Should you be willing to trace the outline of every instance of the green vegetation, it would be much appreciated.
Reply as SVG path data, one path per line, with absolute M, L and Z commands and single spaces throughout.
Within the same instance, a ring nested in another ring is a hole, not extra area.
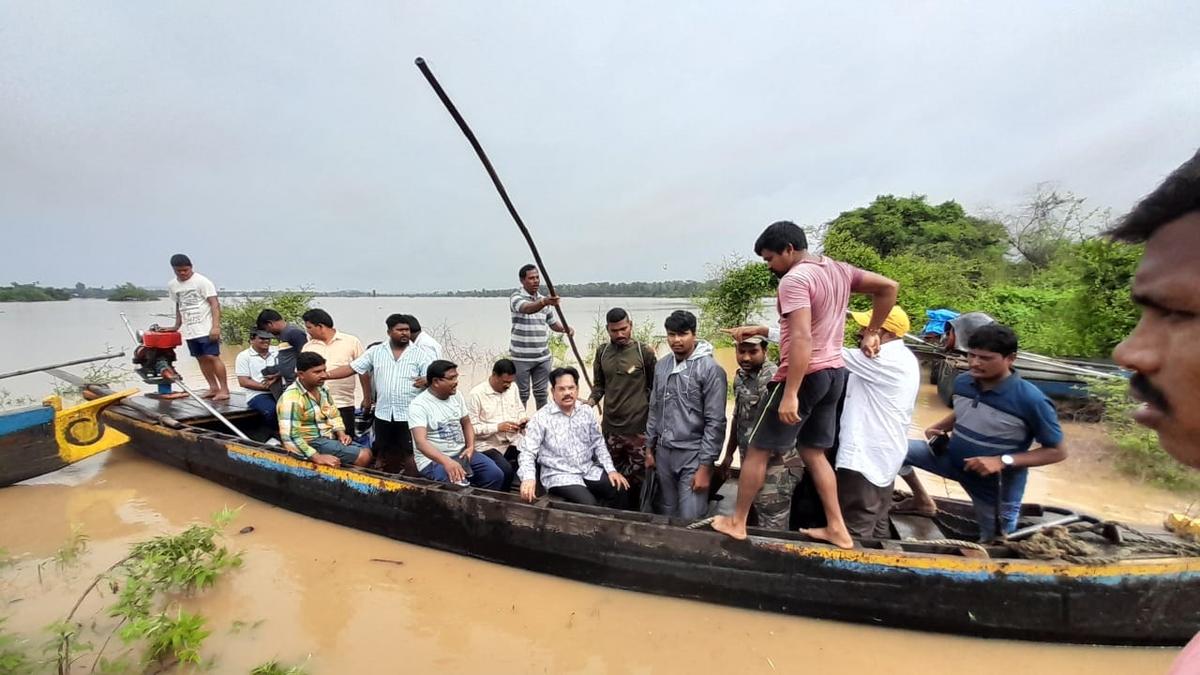
M 125 282 L 112 290 L 106 298 L 110 301 L 150 301 L 159 299 L 161 296 L 148 290 L 137 286 L 130 282 Z
M 708 287 L 704 294 L 694 300 L 700 310 L 698 332 L 699 336 L 719 345 L 733 344 L 729 337 L 721 333 L 719 329 L 740 326 L 760 318 L 759 314 L 764 297 L 772 295 L 778 283 L 764 262 L 749 262 L 736 255 L 728 258 L 713 269 Z
M 258 666 L 250 671 L 250 675 L 306 675 L 307 671 L 301 666 L 286 666 L 272 660 Z
M 70 292 L 63 289 L 48 287 L 43 287 L 36 283 L 28 284 L 22 284 L 12 281 L 9 287 L 0 287 L 0 302 L 27 302 L 60 301 L 67 300 L 72 297 Z
M 255 329 L 257 316 L 264 309 L 271 308 L 279 312 L 287 322 L 300 324 L 300 318 L 309 307 L 314 294 L 307 291 L 281 291 L 266 294 L 260 297 L 240 299 L 222 302 L 221 313 L 221 333 L 223 342 L 233 344 L 242 344 L 248 341 L 249 333 Z
M 1121 470 L 1142 480 L 1181 492 L 1200 492 L 1200 476 L 1194 471 L 1178 463 L 1163 450 L 1155 433 L 1133 421 L 1132 413 L 1140 404 L 1129 397 L 1127 382 L 1110 378 L 1098 378 L 1089 381 L 1089 389 L 1097 399 L 1097 405 L 1102 407 L 1102 422 L 1117 451 L 1116 459 L 1117 465 Z

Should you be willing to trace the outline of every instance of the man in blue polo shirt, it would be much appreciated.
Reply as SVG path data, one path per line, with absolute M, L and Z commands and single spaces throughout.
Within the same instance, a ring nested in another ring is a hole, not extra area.
M 1018 338 L 1010 328 L 993 323 L 979 328 L 967 339 L 969 373 L 960 374 L 955 382 L 952 414 L 925 430 L 926 440 L 911 440 L 905 464 L 957 481 L 971 497 L 980 529 L 980 542 L 996 539 L 997 520 L 1005 533 L 1015 531 L 1029 468 L 1057 463 L 1067 458 L 1062 433 L 1053 404 L 1038 388 L 1022 379 L 1012 368 L 1018 349 Z M 933 512 L 937 509 L 914 475 L 909 482 L 914 488 L 915 507 L 920 511 Z M 1030 449 L 1034 440 L 1040 447 Z

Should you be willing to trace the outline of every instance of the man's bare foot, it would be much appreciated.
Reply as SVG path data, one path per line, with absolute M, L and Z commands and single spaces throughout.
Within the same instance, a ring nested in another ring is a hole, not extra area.
M 744 524 L 738 527 L 729 516 L 717 516 L 710 525 L 714 530 L 722 533 L 736 540 L 745 540 L 747 536 L 746 530 Z
M 840 548 L 847 549 L 852 549 L 854 545 L 853 540 L 847 531 L 843 530 L 836 532 L 827 527 L 823 528 L 799 529 L 800 533 L 811 538 L 831 543 Z
M 230 393 L 227 391 L 220 391 L 211 397 L 213 401 L 226 401 L 230 399 Z
M 913 513 L 924 516 L 931 517 L 936 516 L 938 510 L 936 505 L 931 499 L 919 500 L 916 496 L 911 496 L 893 505 L 890 510 L 894 513 Z
M 199 394 L 200 398 L 206 399 L 210 399 L 214 398 L 217 392 L 210 389 L 204 391 Z

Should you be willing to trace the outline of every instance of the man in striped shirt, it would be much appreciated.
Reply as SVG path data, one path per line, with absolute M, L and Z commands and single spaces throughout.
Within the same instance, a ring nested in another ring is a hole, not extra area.
M 574 336 L 574 329 L 564 329 L 551 308 L 559 305 L 560 299 L 556 296 L 544 296 L 540 294 L 540 273 L 533 264 L 526 264 L 519 269 L 519 278 L 523 287 L 510 296 L 510 306 L 512 325 L 510 336 L 510 355 L 517 368 L 516 382 L 522 406 L 526 405 L 530 394 L 531 380 L 536 407 L 540 409 L 547 402 L 548 376 L 553 363 L 548 345 L 550 330 Z
M 348 365 L 333 369 L 327 376 L 331 379 L 340 379 L 354 374 L 370 374 L 373 392 L 370 396 L 364 395 L 364 409 L 374 406 L 374 450 L 383 471 L 417 475 L 417 468 L 413 455 L 413 445 L 408 423 L 408 409 L 411 402 L 426 386 L 426 370 L 433 361 L 432 353 L 411 343 L 411 317 L 401 314 L 392 314 L 386 320 L 389 340 L 372 347 Z
M 307 459 L 317 465 L 337 468 L 342 465 L 366 466 L 371 460 L 371 451 L 352 442 L 344 427 L 338 410 L 329 392 L 323 384 L 326 374 L 325 359 L 316 353 L 304 352 L 297 357 L 297 379 L 283 393 L 277 405 L 280 437 L 285 448 L 291 454 Z

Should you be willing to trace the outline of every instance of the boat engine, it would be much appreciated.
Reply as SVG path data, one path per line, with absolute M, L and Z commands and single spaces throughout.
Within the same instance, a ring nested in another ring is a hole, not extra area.
M 176 360 L 175 348 L 182 344 L 181 334 L 177 331 L 162 330 L 156 325 L 152 325 L 148 331 L 136 331 L 136 337 L 138 344 L 133 355 L 133 363 L 137 366 L 135 370 L 145 382 L 158 385 L 158 395 L 167 396 L 172 394 L 172 386 L 170 380 L 175 375 L 173 365 Z

